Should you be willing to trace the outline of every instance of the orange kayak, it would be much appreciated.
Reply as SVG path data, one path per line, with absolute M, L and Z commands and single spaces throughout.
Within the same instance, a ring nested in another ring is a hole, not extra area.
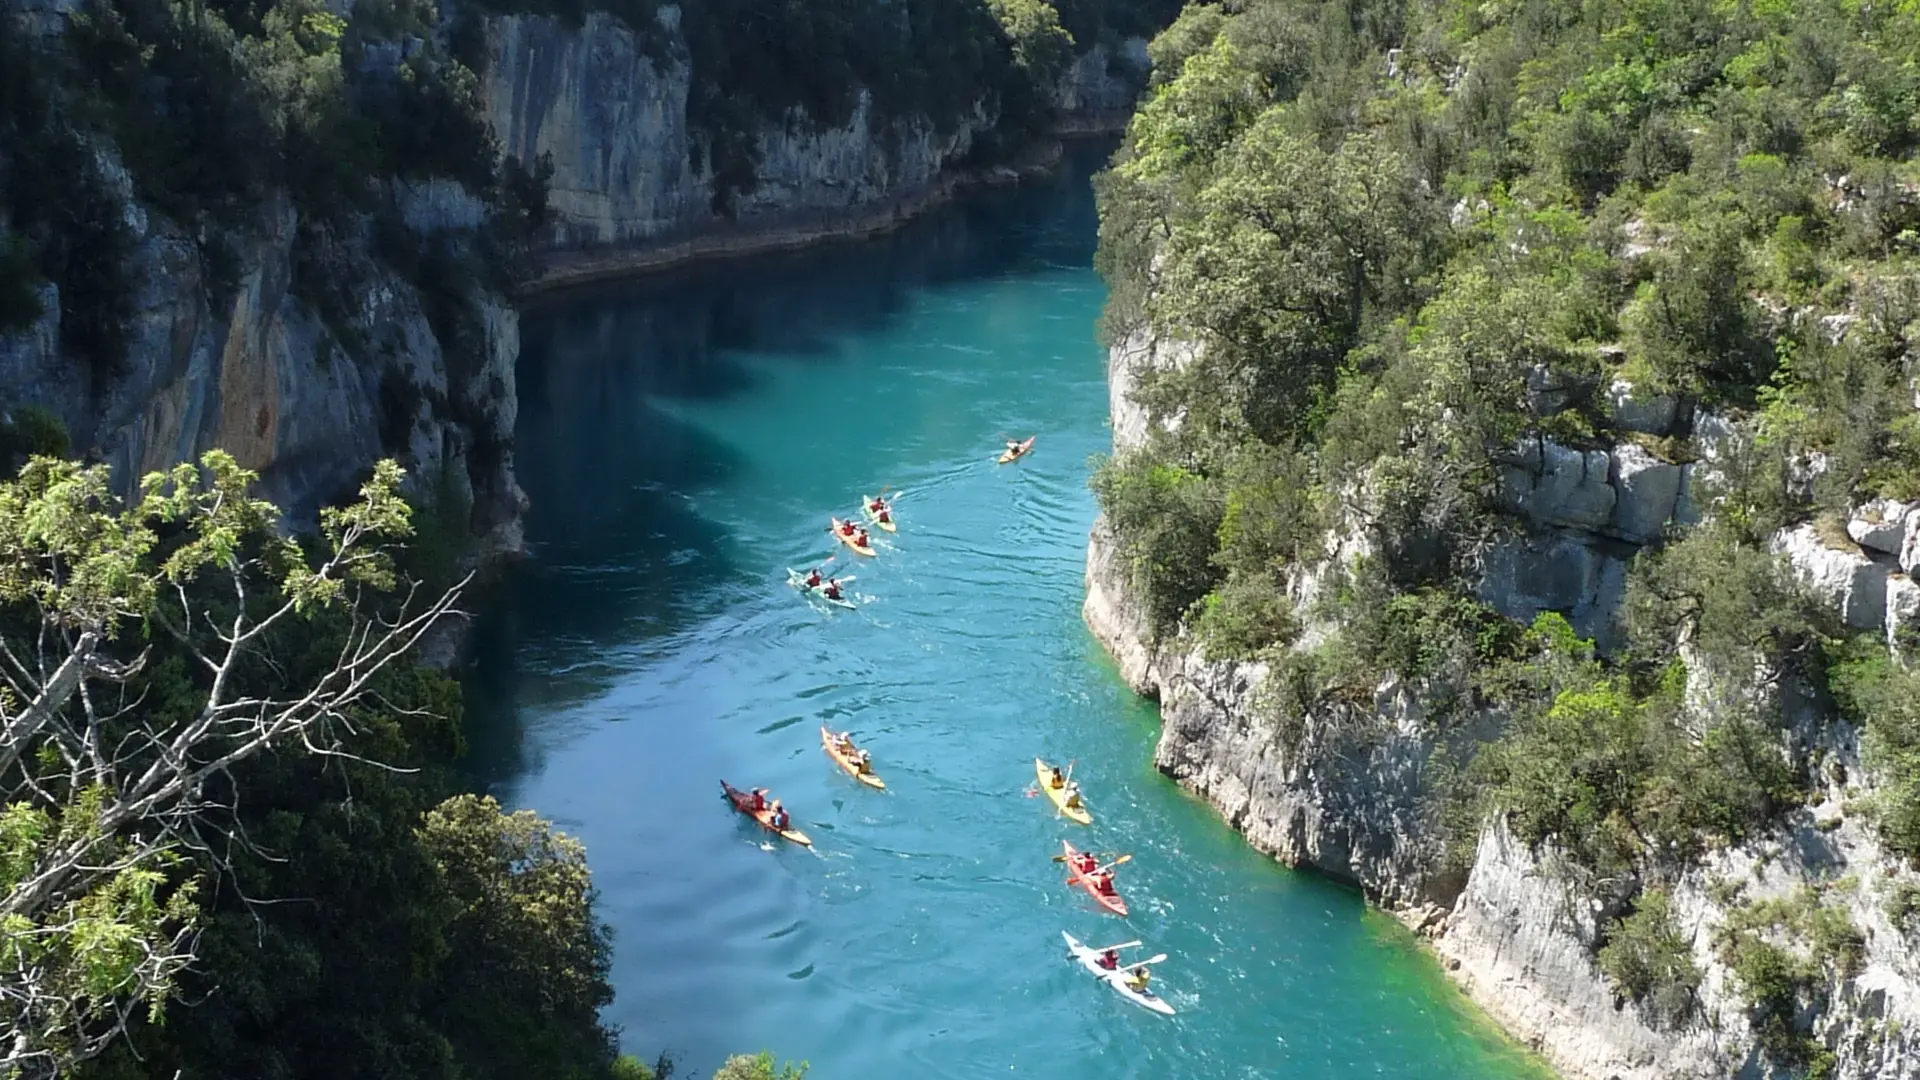
M 795 828 L 779 829 L 772 824 L 772 809 L 752 810 L 751 793 L 740 790 L 721 780 L 724 793 L 735 808 L 751 817 L 763 827 L 787 840 L 805 846 L 811 846 L 811 839 L 803 832 Z
M 886 785 L 878 776 L 869 771 L 862 771 L 854 759 L 840 752 L 833 741 L 832 732 L 823 724 L 820 730 L 823 747 L 829 755 L 840 767 L 862 783 L 877 789 L 885 789 Z
M 842 521 L 836 517 L 830 518 L 831 524 L 831 531 L 835 539 L 847 546 L 856 553 L 865 556 L 875 556 L 876 552 L 871 546 L 862 545 L 857 542 L 857 534 L 853 536 L 845 535 L 841 530 Z
M 1014 461 L 1028 453 L 1031 449 L 1037 436 L 1031 436 L 1013 448 L 1005 451 L 998 457 L 998 462 L 1003 464 Z
M 1068 841 L 1062 841 L 1069 876 L 1068 883 L 1077 885 L 1084 889 L 1099 903 L 1111 912 L 1123 916 L 1128 914 L 1127 904 L 1117 893 L 1107 894 L 1099 891 L 1095 882 L 1091 877 L 1083 876 L 1076 865 L 1076 858 L 1079 854 Z

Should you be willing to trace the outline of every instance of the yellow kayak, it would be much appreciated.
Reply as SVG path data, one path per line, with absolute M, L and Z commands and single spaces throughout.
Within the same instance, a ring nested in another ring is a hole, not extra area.
M 872 498 L 863 495 L 862 500 L 863 510 L 868 521 L 875 526 L 890 532 L 897 532 L 896 524 L 891 520 L 891 505 L 886 506 L 885 509 L 888 514 L 888 520 L 881 520 L 878 515 L 871 507 Z
M 1023 457 L 1030 451 L 1037 436 L 1030 436 L 1029 438 L 1004 451 L 998 458 L 998 462 L 1002 464 L 1009 463 Z
M 1056 789 L 1050 785 L 1052 767 L 1042 759 L 1036 757 L 1035 761 L 1038 786 L 1048 797 L 1065 817 L 1080 824 L 1091 825 L 1092 818 L 1084 806 L 1071 808 L 1066 805 L 1066 794 L 1064 788 Z
M 820 729 L 823 747 L 832 759 L 844 770 L 861 782 L 874 788 L 884 790 L 886 785 L 878 776 L 869 771 L 862 771 L 853 759 L 841 753 L 834 744 L 831 731 L 824 725 Z
M 859 544 L 857 536 L 848 536 L 842 533 L 840 527 L 842 523 L 839 518 L 830 518 L 831 524 L 830 529 L 836 540 L 846 545 L 857 554 L 871 557 L 876 554 L 872 547 Z

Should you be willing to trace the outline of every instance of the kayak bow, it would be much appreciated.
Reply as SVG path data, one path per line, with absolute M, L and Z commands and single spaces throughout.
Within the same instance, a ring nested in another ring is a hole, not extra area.
M 887 786 L 876 774 L 860 770 L 854 759 L 842 754 L 835 746 L 831 732 L 827 726 L 822 725 L 820 730 L 823 747 L 829 755 L 840 767 L 862 783 L 874 788 L 884 790 Z
M 721 780 L 724 794 L 736 809 L 752 818 L 764 828 L 796 844 L 811 847 L 812 841 L 804 832 L 790 827 L 784 830 L 775 828 L 771 823 L 772 809 L 752 810 L 750 793 L 742 791 Z
M 1069 875 L 1068 884 L 1077 885 L 1082 888 L 1106 909 L 1121 916 L 1125 916 L 1129 913 L 1125 901 L 1117 893 L 1107 894 L 1099 891 L 1095 882 L 1091 877 L 1082 874 L 1076 864 L 1076 857 L 1079 853 L 1069 842 L 1062 840 Z
M 1090 814 L 1084 807 L 1068 808 L 1065 803 L 1066 797 L 1065 788 L 1057 789 L 1050 786 L 1051 766 L 1042 759 L 1036 757 L 1035 762 L 1038 785 L 1061 813 L 1069 819 L 1083 825 L 1091 825 L 1092 821 Z

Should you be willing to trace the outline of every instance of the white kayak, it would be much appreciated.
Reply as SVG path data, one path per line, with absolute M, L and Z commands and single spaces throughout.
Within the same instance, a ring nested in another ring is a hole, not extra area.
M 806 575 L 788 567 L 788 576 L 789 584 L 800 589 L 805 593 L 827 603 L 848 609 L 855 609 L 855 604 L 843 598 L 837 599 L 827 596 L 824 591 L 824 581 L 822 587 L 811 587 L 806 584 Z M 850 576 L 838 579 L 842 585 L 853 581 L 854 577 Z
M 1142 1007 L 1164 1015 L 1173 1015 L 1175 1010 L 1162 999 L 1148 990 L 1136 990 L 1128 986 L 1124 974 L 1126 965 L 1119 971 L 1110 971 L 1098 965 L 1098 953 L 1077 940 L 1071 935 L 1063 931 L 1063 935 L 1070 953 L 1085 968 L 1106 983 L 1122 996 Z

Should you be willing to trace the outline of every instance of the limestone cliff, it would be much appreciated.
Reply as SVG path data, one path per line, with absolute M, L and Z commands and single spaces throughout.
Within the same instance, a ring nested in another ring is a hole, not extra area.
M 65 424 L 75 454 L 110 464 L 122 492 L 131 492 L 141 476 L 223 447 L 260 476 L 259 493 L 284 509 L 293 527 L 310 525 L 320 504 L 350 492 L 375 460 L 397 456 L 409 471 L 412 488 L 457 530 L 465 519 L 477 540 L 472 553 L 480 561 L 520 551 L 524 496 L 515 481 L 513 455 L 518 317 L 502 296 L 478 286 L 459 286 L 444 300 L 476 329 L 457 361 L 444 354 L 421 287 L 376 257 L 370 220 L 302 236 L 303 218 L 285 191 L 273 190 L 237 224 L 186 226 L 143 201 L 110 140 L 89 132 L 87 172 L 123 227 L 127 257 L 111 271 L 129 284 L 124 354 L 109 366 L 63 338 L 61 285 L 40 282 L 37 320 L 0 338 L 0 412 L 39 406 Z M 417 239 L 474 232 L 486 208 L 456 182 L 443 180 L 415 185 L 385 181 L 379 194 Z M 36 10 L 45 49 L 58 49 L 65 12 Z M 0 33 L 25 25 L 0 6 Z M 0 244 L 13 223 L 0 211 Z M 214 266 L 209 251 L 227 256 Z
M 715 177 L 688 107 L 695 73 L 679 29 L 679 9 L 668 4 L 645 35 L 605 12 L 592 12 L 577 26 L 549 16 L 511 15 L 487 19 L 483 93 L 490 119 L 506 151 L 530 166 L 545 154 L 552 160 L 549 284 L 656 266 L 711 254 L 735 254 L 884 229 L 945 198 L 961 181 L 1012 177 L 1006 168 L 970 173 L 960 165 L 998 121 L 985 102 L 946 129 L 921 116 L 878 118 L 871 94 L 862 89 L 849 119 L 837 126 L 815 125 L 797 108 L 781 123 L 763 124 L 753 135 L 753 182 L 717 207 Z M 1099 45 L 1078 57 L 1055 91 L 1065 127 L 1080 132 L 1121 130 L 1145 76 L 1145 41 L 1132 38 L 1116 51 Z
M 1455 979 L 1514 1036 L 1535 1048 L 1568 1076 L 1601 1080 L 1701 1080 L 1768 1076 L 1731 974 L 1713 945 L 1740 902 L 1791 897 L 1814 885 L 1849 916 L 1864 938 L 1858 969 L 1839 981 L 1812 1033 L 1833 1055 L 1830 1076 L 1847 1080 L 1920 1075 L 1920 952 L 1909 928 L 1894 924 L 1886 898 L 1913 881 L 1856 811 L 1871 794 L 1852 729 L 1794 686 L 1701 685 L 1693 694 L 1702 709 L 1725 707 L 1730 696 L 1765 695 L 1797 734 L 1796 754 L 1815 764 L 1815 794 L 1769 834 L 1711 855 L 1670 887 L 1677 922 L 1703 975 L 1693 1018 L 1676 1028 L 1615 995 L 1594 957 L 1611 900 L 1583 892 L 1557 869 L 1555 851 L 1520 844 L 1498 819 L 1483 827 L 1464 874 L 1443 859 L 1435 770 L 1499 729 L 1501 717 L 1483 714 L 1434 734 L 1418 690 L 1387 680 L 1366 700 L 1340 702 L 1306 717 L 1276 718 L 1260 699 L 1266 664 L 1209 662 L 1191 640 L 1154 641 L 1114 541 L 1103 522 L 1093 529 L 1088 559 L 1086 619 L 1134 689 L 1159 701 L 1164 723 L 1155 765 L 1210 802 L 1257 847 L 1283 861 L 1348 881 L 1427 937 Z M 1557 608 L 1604 630 L 1620 600 L 1627 560 L 1670 519 L 1687 515 L 1694 471 L 1711 467 L 1722 440 L 1739 437 L 1736 424 L 1695 417 L 1688 464 L 1667 464 L 1633 443 L 1584 454 L 1547 443 L 1517 450 L 1505 485 L 1513 536 L 1489 561 L 1483 596 L 1509 615 Z M 1846 529 L 1854 544 L 1809 527 L 1783 533 L 1775 544 L 1795 574 L 1855 627 L 1893 631 L 1915 619 L 1912 573 L 1920 568 L 1920 508 L 1876 502 L 1860 508 Z M 1116 450 L 1141 445 L 1152 421 L 1132 397 L 1142 372 L 1186 361 L 1186 348 L 1136 335 L 1111 350 L 1110 377 Z M 1620 426 L 1671 433 L 1672 409 L 1655 402 Z M 1326 563 L 1351 559 L 1365 544 L 1349 536 L 1335 536 Z M 1318 587 L 1325 565 L 1294 573 L 1296 600 Z M 1634 399 L 1624 389 L 1615 394 L 1617 417 Z

